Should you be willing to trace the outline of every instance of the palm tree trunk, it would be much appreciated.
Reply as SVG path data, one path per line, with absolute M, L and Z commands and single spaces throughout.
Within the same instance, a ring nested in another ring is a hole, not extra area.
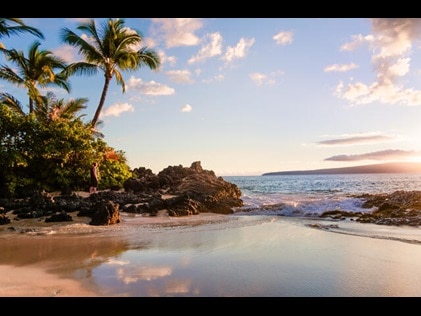
M 29 112 L 30 114 L 34 112 L 34 109 L 33 100 L 30 96 L 29 99 Z
M 92 122 L 92 128 L 95 128 L 97 123 L 104 104 L 109 85 L 111 78 L 112 77 L 109 77 L 105 76 L 105 81 L 102 93 L 101 98 L 94 116 Z

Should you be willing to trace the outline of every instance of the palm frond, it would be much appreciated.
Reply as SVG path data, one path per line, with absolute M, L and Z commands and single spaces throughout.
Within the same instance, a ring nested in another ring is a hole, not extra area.
M 0 103 L 1 103 L 7 106 L 14 112 L 18 114 L 18 115 L 25 116 L 26 114 L 23 110 L 23 108 L 20 102 L 12 95 L 11 94 L 2 92 L 1 94 L 0 92 Z
M 9 37 L 12 35 L 18 35 L 18 34 L 27 32 L 38 37 L 42 39 L 44 39 L 44 35 L 36 28 L 27 25 L 19 18 L 0 18 L 0 37 L 5 36 Z

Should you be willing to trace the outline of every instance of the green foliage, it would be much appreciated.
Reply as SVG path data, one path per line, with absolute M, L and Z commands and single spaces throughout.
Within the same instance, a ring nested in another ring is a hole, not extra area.
M 63 41 L 79 49 L 84 61 L 68 65 L 61 59 L 49 51 L 39 49 L 41 43 L 36 41 L 30 46 L 27 53 L 13 49 L 7 49 L 0 43 L 0 52 L 13 67 L 4 64 L 0 65 L 0 78 L 19 87 L 26 88 L 28 95 L 28 113 L 24 111 L 24 107 L 13 95 L 4 91 L 0 92 L 0 197 L 27 196 L 35 191 L 48 191 L 88 190 L 90 176 L 89 172 L 93 162 L 99 163 L 99 190 L 123 188 L 124 181 L 132 176 L 132 172 L 127 164 L 125 153 L 108 146 L 102 139 L 103 135 L 96 128 L 100 112 L 104 103 L 110 80 L 114 77 L 119 85 L 125 90 L 125 84 L 120 71 L 134 70 L 146 66 L 153 70 L 157 69 L 161 62 L 157 53 L 144 46 L 137 51 L 133 50 L 134 44 L 142 44 L 143 38 L 140 32 L 128 32 L 122 19 L 109 19 L 101 26 L 99 34 L 93 19 L 77 28 L 92 37 L 93 43 L 67 29 L 61 30 L 61 36 Z M 58 100 L 51 91 L 42 96 L 40 87 L 59 87 L 70 92 L 69 76 L 76 74 L 91 75 L 104 70 L 105 80 L 101 98 L 92 122 L 84 123 L 78 112 L 86 108 L 87 98 L 77 98 L 66 102 L 63 98 Z M 23 32 L 28 32 L 42 39 L 44 35 L 36 29 L 26 25 L 19 18 L 0 18 L 0 37 Z
M 127 164 L 123 153 L 121 151 L 118 155 L 118 159 L 104 159 L 102 163 L 99 166 L 99 189 L 102 189 L 103 187 L 108 188 L 115 190 L 122 189 L 124 181 L 131 177 L 132 177 L 132 172 Z
M 55 191 L 72 190 L 87 190 L 89 183 L 89 170 L 93 162 L 97 161 L 100 165 L 100 189 L 122 188 L 123 182 L 132 175 L 123 152 L 117 151 L 110 147 L 101 139 L 94 137 L 89 125 L 87 125 L 79 118 L 70 121 L 63 118 L 59 118 L 46 124 L 42 121 L 37 120 L 36 115 L 21 116 L 14 112 L 5 105 L 0 103 L 0 166 L 1 170 L 0 179 L 0 196 L 6 196 L 23 195 L 35 190 Z

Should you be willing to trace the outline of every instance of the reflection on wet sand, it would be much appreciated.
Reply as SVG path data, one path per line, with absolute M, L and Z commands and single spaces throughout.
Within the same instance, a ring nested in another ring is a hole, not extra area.
M 319 227 L 330 227 L 326 229 L 313 228 L 315 221 L 311 220 L 265 216 L 216 216 L 207 218 L 199 216 L 179 219 L 160 218 L 147 220 L 135 217 L 125 218 L 121 225 L 95 228 L 78 224 L 69 228 L 50 227 L 31 235 L 16 233 L 0 234 L 0 296 L 107 296 L 150 297 L 154 296 L 213 297 L 239 296 L 243 297 L 272 296 L 280 297 L 339 296 L 421 296 L 421 275 L 413 272 L 421 269 L 421 245 L 377 237 L 378 233 L 384 236 L 403 236 L 410 240 L 418 236 L 414 230 L 406 228 L 375 227 L 341 221 L 332 226 L 330 221 L 317 221 Z M 366 237 L 368 231 L 375 233 L 375 237 Z
M 86 288 L 97 292 L 95 280 L 92 276 L 94 269 L 105 262 L 109 259 L 122 253 L 129 249 L 128 243 L 122 239 L 114 238 L 94 237 L 96 236 L 87 237 L 67 236 L 69 237 L 44 236 L 40 238 L 36 237 L 14 238 L 4 240 L 0 239 L 0 247 L 1 251 L 0 260 L 0 265 L 8 266 L 17 268 L 21 267 L 23 270 L 13 270 L 15 274 L 14 278 L 18 277 L 20 273 L 24 273 L 28 271 L 27 269 L 34 269 L 31 274 L 27 273 L 26 280 L 29 285 L 31 282 L 30 278 L 39 278 L 41 274 L 45 272 L 56 275 L 61 278 L 75 279 L 83 284 Z M 42 283 L 47 283 L 45 275 L 40 281 Z M 4 286 L 4 279 L 0 281 L 0 288 Z M 18 294 L 18 296 L 29 296 L 24 293 Z M 31 289 L 28 295 L 32 296 Z M 39 276 L 34 276 L 35 272 Z
M 171 219 L 167 217 L 145 218 L 124 214 L 122 225 L 95 227 L 88 225 L 86 219 L 80 217 L 73 223 L 48 224 L 35 219 L 22 220 L 0 228 L 0 275 L 8 274 L 9 278 L 0 278 L 0 296 L 126 296 L 132 296 L 132 293 L 120 293 L 110 290 L 115 285 L 104 286 L 98 282 L 108 275 L 125 284 L 135 283 L 142 279 L 148 281 L 158 278 L 167 276 L 171 274 L 171 269 L 168 265 L 164 268 L 153 264 L 145 268 L 138 264 L 135 273 L 130 261 L 123 259 L 124 253 L 130 250 L 137 252 L 151 247 L 160 231 L 181 225 L 198 225 L 201 221 L 222 219 L 222 217 L 212 215 L 199 217 L 178 219 Z

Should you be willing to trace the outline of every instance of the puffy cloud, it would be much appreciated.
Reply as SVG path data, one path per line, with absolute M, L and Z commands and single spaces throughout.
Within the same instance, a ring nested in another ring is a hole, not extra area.
M 373 34 L 367 36 L 359 35 L 353 36 L 353 42 L 342 45 L 341 50 L 351 50 L 357 48 L 363 44 L 367 44 L 372 54 L 372 61 L 376 76 L 376 80 L 371 83 L 356 82 L 348 84 L 340 83 L 336 89 L 337 96 L 350 102 L 351 105 L 362 104 L 366 104 L 377 101 L 388 104 L 421 105 L 421 91 L 406 87 L 398 81 L 410 72 L 410 65 L 413 42 L 420 39 L 421 35 L 421 19 L 417 18 L 378 18 L 370 20 L 372 25 Z
M 189 59 L 188 62 L 190 64 L 201 62 L 207 59 L 221 54 L 222 52 L 222 36 L 218 33 L 214 33 L 210 34 L 207 34 L 202 42 L 204 42 L 204 43 L 198 53 L 194 56 Z
M 60 57 L 61 58 L 67 63 L 71 63 L 78 62 L 83 60 L 82 56 L 79 56 L 77 51 L 78 50 L 73 47 L 69 45 L 66 44 L 61 46 L 53 51 L 53 54 Z
M 140 78 L 136 78 L 133 76 L 128 80 L 127 84 L 127 88 L 131 90 L 135 90 L 140 93 L 147 95 L 171 95 L 175 93 L 175 89 L 162 84 L 158 83 L 154 81 L 145 82 Z
M 134 108 L 131 104 L 125 103 L 121 104 L 115 104 L 111 106 L 108 107 L 101 112 L 101 116 L 104 117 L 113 116 L 117 117 L 120 116 L 121 113 L 128 112 L 134 112 Z
M 293 37 L 293 33 L 288 31 L 282 31 L 272 37 L 275 40 L 276 44 L 282 45 L 286 45 L 292 43 Z
M 229 46 L 226 48 L 226 52 L 222 58 L 227 63 L 231 63 L 233 60 L 243 58 L 247 55 L 249 49 L 254 45 L 255 39 L 253 38 L 249 39 L 241 38 L 235 47 Z
M 186 104 L 182 107 L 181 112 L 190 112 L 192 109 L 191 105 L 187 104 Z
M 199 38 L 195 33 L 197 30 L 201 29 L 203 24 L 201 19 L 191 18 L 153 18 L 152 21 L 154 25 L 151 31 L 153 36 L 152 37 L 162 38 L 166 44 L 167 48 L 183 46 L 192 46 L 197 45 L 201 42 Z

